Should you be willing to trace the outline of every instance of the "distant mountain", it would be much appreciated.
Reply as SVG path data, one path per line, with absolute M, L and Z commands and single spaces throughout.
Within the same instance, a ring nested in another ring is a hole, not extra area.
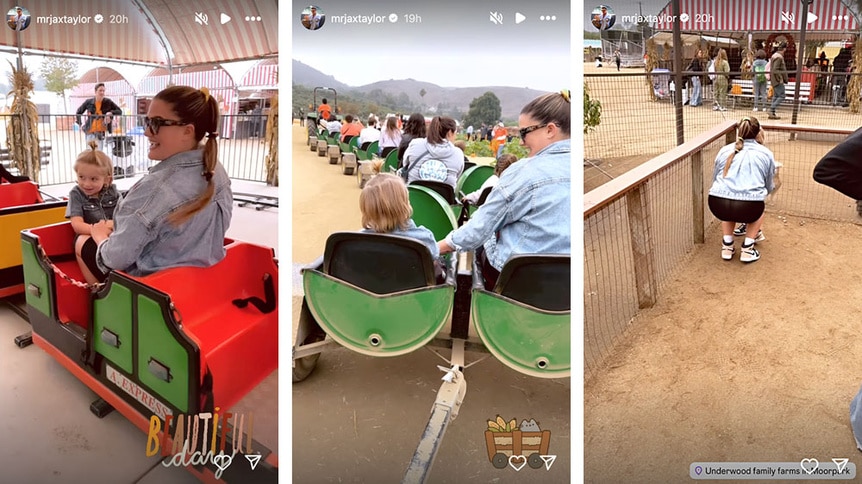
M 336 80 L 333 76 L 325 74 L 295 59 L 293 61 L 293 83 L 313 88 L 316 87 L 328 87 L 336 89 L 340 92 L 349 89 L 349 86 Z
M 492 91 L 501 100 L 502 117 L 510 119 L 517 118 L 523 106 L 545 92 L 531 89 L 501 86 L 467 87 L 463 88 L 443 87 L 431 83 L 410 79 L 380 81 L 365 85 L 352 87 L 338 81 L 335 78 L 293 59 L 293 83 L 310 87 L 324 86 L 338 89 L 339 93 L 351 91 L 358 95 L 378 90 L 396 97 L 405 94 L 414 103 L 434 107 L 441 103 L 460 107 L 463 112 L 467 113 L 471 101 L 488 91 Z M 424 89 L 425 95 L 420 95 Z

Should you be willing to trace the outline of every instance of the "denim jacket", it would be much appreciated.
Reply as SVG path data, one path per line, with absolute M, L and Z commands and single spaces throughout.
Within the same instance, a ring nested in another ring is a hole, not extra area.
M 709 195 L 727 199 L 745 201 L 764 201 L 767 195 L 775 189 L 773 180 L 776 167 L 773 153 L 767 148 L 754 140 L 745 140 L 741 151 L 735 154 L 726 177 L 722 174 L 727 160 L 735 149 L 735 143 L 722 148 L 716 156 L 712 186 L 709 191 Z
M 411 219 L 409 219 L 407 228 L 403 230 L 400 228 L 386 234 L 412 238 L 421 242 L 428 248 L 431 253 L 432 259 L 437 259 L 439 256 L 439 249 L 433 234 L 430 230 L 423 226 L 416 226 L 415 222 Z M 367 233 L 378 233 L 370 229 L 364 229 L 360 232 Z
M 233 199 L 229 179 L 222 165 L 217 163 L 213 177 L 214 189 L 213 198 L 207 206 L 176 228 L 166 218 L 180 206 L 200 195 L 206 187 L 206 180 L 201 174 L 203 170 L 202 150 L 193 150 L 180 153 L 160 162 L 132 187 L 120 202 L 115 212 L 114 231 L 109 238 L 100 244 L 97 253 L 97 264 L 106 272 L 111 269 L 122 270 L 134 276 L 141 276 L 172 267 L 184 266 L 209 267 L 225 257 L 224 237 L 231 220 Z
M 114 212 L 120 198 L 120 195 L 115 185 L 112 184 L 100 191 L 98 195 L 93 197 L 89 197 L 76 185 L 70 192 L 65 217 L 70 219 L 76 216 L 82 217 L 85 224 L 95 224 L 102 220 L 112 220 Z
M 570 140 L 563 140 L 552 144 L 535 154 L 512 165 L 501 175 L 497 186 L 493 188 L 486 201 L 466 224 L 449 234 L 445 240 L 459 250 L 474 250 L 483 245 L 491 265 L 499 271 L 512 255 L 529 254 L 571 254 L 571 165 Z

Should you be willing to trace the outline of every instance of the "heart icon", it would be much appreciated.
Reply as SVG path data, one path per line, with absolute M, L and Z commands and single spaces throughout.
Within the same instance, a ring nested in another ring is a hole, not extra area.
M 801 460 L 800 464 L 802 469 L 809 475 L 813 473 L 819 466 L 819 460 L 811 458 L 807 458 Z
M 232 461 L 233 456 L 225 455 L 227 454 L 220 453 L 220 454 L 212 457 L 212 463 L 219 469 L 223 472 L 227 468 L 229 467 Z
M 511 455 L 508 460 L 510 466 L 517 471 L 520 471 L 526 464 L 526 458 L 522 455 Z

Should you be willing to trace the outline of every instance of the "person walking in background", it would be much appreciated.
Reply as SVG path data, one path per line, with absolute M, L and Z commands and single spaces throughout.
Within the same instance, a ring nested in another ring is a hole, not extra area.
M 82 129 L 86 135 L 86 142 L 96 141 L 100 151 L 103 150 L 106 134 L 111 132 L 112 126 L 111 126 L 113 115 L 122 115 L 122 109 L 118 106 L 109 98 L 105 97 L 106 88 L 104 83 L 98 83 L 95 87 L 95 97 L 86 100 L 81 104 L 76 113 L 76 124 L 81 125 L 81 115 L 87 113 L 87 119 Z
M 694 72 L 691 76 L 692 92 L 689 105 L 693 107 L 702 106 L 702 81 L 700 72 L 703 72 L 704 68 L 702 63 L 703 57 L 703 50 L 698 49 L 695 55 L 686 70 Z
M 502 122 L 499 122 L 495 127 L 493 133 L 493 138 L 490 145 L 491 149 L 494 154 L 495 158 L 499 158 L 505 145 L 508 141 L 507 130 Z
M 621 63 L 621 54 L 618 48 L 614 53 L 614 59 L 617 69 L 617 71 L 620 71 Z
M 758 120 L 753 117 L 745 117 L 737 125 L 737 141 L 722 148 L 717 155 L 715 161 L 712 186 L 709 191 L 708 206 L 713 215 L 721 221 L 722 233 L 721 256 L 723 260 L 732 260 L 735 251 L 733 235 L 736 222 L 747 224 L 745 238 L 741 249 L 740 260 L 747 263 L 754 262 L 760 258 L 760 253 L 754 246 L 756 242 L 765 240 L 761 230 L 767 195 L 777 189 L 774 179 L 776 168 L 774 153 L 763 145 L 764 137 Z
M 766 76 L 766 69 L 767 65 L 766 54 L 764 50 L 760 48 L 755 55 L 755 60 L 753 64 L 754 78 L 753 76 L 754 103 L 753 112 L 757 112 L 760 105 L 763 112 L 767 112 L 767 108 L 768 80 Z
M 785 86 L 789 79 L 786 69 L 786 65 L 783 56 L 787 47 L 787 43 L 782 41 L 773 55 L 770 61 L 770 82 L 773 89 L 773 97 L 768 118 L 772 120 L 781 119 L 777 114 L 777 109 L 780 104 L 785 98 L 786 89 Z
M 714 86 L 715 100 L 716 104 L 714 105 L 713 110 L 726 111 L 728 88 L 728 79 L 730 68 L 725 49 L 721 48 L 717 53 L 714 64 L 715 68 L 715 77 Z

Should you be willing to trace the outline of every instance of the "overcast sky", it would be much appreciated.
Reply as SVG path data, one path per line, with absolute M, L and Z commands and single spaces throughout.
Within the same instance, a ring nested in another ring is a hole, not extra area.
M 464 87 L 498 85 L 554 91 L 571 85 L 570 37 L 571 5 L 570 0 L 537 0 L 516 6 L 508 2 L 442 0 L 422 2 L 405 2 L 398 0 L 375 0 L 371 8 L 354 1 L 336 0 L 319 5 L 326 21 L 321 29 L 311 32 L 299 24 L 304 5 L 294 3 L 292 15 L 293 35 L 292 57 L 351 86 L 357 86 L 383 80 L 411 78 L 447 87 Z M 380 15 L 384 22 L 370 25 L 338 23 L 336 15 Z M 415 14 L 422 22 L 409 24 L 404 14 Z M 499 14 L 502 24 L 496 24 L 490 20 L 492 12 Z M 515 13 L 523 14 L 524 20 L 516 25 Z M 398 17 L 397 22 L 390 22 L 389 15 L 395 13 Z M 541 16 L 556 17 L 556 20 L 540 20 Z

